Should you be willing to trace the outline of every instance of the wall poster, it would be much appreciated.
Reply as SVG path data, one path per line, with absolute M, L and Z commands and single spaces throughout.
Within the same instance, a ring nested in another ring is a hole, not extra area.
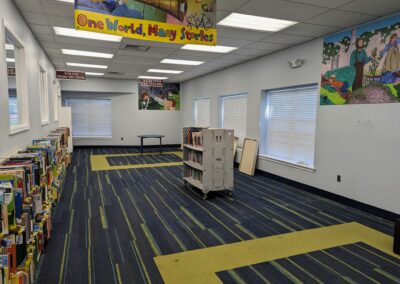
M 140 80 L 139 85 L 138 100 L 139 110 L 180 110 L 180 83 L 166 83 L 161 80 Z
M 78 30 L 84 30 L 115 35 L 137 39 L 182 44 L 216 45 L 216 0 L 75 0 L 75 28 Z
M 400 102 L 400 15 L 391 17 L 324 38 L 322 72 L 320 96 L 320 105 L 329 105 L 358 104 L 393 103 Z

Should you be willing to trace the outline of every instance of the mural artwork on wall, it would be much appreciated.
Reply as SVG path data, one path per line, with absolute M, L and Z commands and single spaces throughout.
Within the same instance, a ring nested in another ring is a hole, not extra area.
M 166 83 L 161 80 L 140 80 L 139 85 L 138 100 L 139 110 L 180 110 L 180 83 Z
M 400 14 L 389 18 L 324 38 L 322 72 L 320 98 L 320 105 L 366 104 L 383 103 L 393 103 L 400 102 Z

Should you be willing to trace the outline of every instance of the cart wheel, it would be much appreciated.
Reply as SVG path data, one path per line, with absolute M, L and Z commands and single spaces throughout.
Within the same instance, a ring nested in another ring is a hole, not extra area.
M 229 190 L 228 189 L 228 194 L 227 192 L 228 197 L 232 197 L 233 195 L 233 191 Z
M 184 187 L 187 188 L 187 181 L 185 179 L 184 183 Z
M 202 196 L 204 200 L 207 200 L 208 196 L 208 194 L 204 193 L 203 192 L 203 196 Z

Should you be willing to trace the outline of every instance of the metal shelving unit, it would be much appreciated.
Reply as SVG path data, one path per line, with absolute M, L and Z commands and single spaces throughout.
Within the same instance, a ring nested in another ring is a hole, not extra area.
M 202 191 L 204 199 L 207 199 L 209 191 L 226 191 L 230 197 L 233 191 L 233 154 L 234 134 L 233 130 L 205 128 L 193 127 L 184 127 L 183 132 L 183 178 L 185 186 L 190 185 Z

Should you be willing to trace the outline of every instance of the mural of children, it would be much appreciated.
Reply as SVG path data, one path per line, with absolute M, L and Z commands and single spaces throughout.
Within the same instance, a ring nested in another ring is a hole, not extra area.
M 389 43 L 385 47 L 380 53 L 381 59 L 386 54 L 383 65 L 382 70 L 382 75 L 380 81 L 384 84 L 393 84 L 396 80 L 399 75 L 400 71 L 400 48 L 399 50 L 400 39 L 396 33 L 390 36 Z
M 350 66 L 354 67 L 355 69 L 355 79 L 352 88 L 353 91 L 363 86 L 364 66 L 364 65 L 368 63 L 373 59 L 370 57 L 368 57 L 367 53 L 364 48 L 364 41 L 361 37 L 356 40 L 356 48 L 352 53 L 350 59 Z

